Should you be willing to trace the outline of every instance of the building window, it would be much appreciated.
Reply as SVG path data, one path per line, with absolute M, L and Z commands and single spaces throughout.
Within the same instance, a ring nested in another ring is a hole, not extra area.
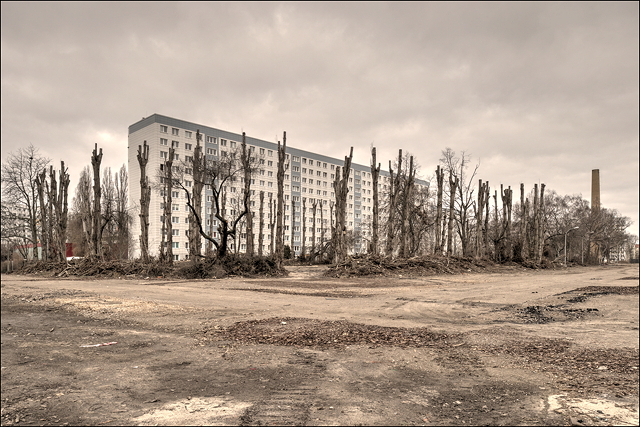
M 192 181 L 186 180 L 185 181 L 185 187 L 191 187 L 192 185 Z
M 264 148 L 260 148 L 259 150 L 259 154 L 262 155 L 266 154 L 265 153 L 265 149 Z
M 180 229 L 179 231 L 179 229 L 172 229 L 172 236 L 179 236 Z
M 175 128 L 172 128 L 172 135 L 178 136 L 179 134 L 179 129 Z
M 273 152 L 272 150 L 268 150 L 267 153 L 268 157 L 273 157 Z
M 179 223 L 179 217 L 172 217 L 172 223 Z
M 215 138 L 211 136 L 207 136 L 206 138 L 206 142 L 209 143 L 215 143 Z
M 172 248 L 177 249 L 179 249 L 179 242 L 172 242 Z
M 167 126 L 161 125 L 160 126 L 160 131 L 163 133 L 167 133 L 168 131 L 168 130 Z
M 173 142 L 172 140 L 172 148 L 179 148 L 179 142 L 174 140 Z
M 166 159 L 168 158 L 168 152 L 164 151 L 160 151 L 160 157 Z
M 190 138 L 188 139 L 192 138 L 192 132 L 190 131 L 185 131 L 185 134 L 186 138 Z
M 174 153 L 174 158 L 172 159 L 176 160 L 179 160 L 179 155 L 176 153 Z
M 160 138 L 160 144 L 166 146 L 168 145 L 168 140 L 165 138 Z
M 229 144 L 230 144 L 230 148 L 236 148 L 236 142 L 234 141 L 230 141 Z
M 188 150 L 192 150 L 192 144 L 186 143 L 185 144 L 185 149 Z
M 177 198 L 179 198 L 179 191 L 172 191 L 172 197 Z

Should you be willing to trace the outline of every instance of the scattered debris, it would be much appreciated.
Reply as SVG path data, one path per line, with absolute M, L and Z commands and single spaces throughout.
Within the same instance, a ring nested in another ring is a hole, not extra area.
M 426 328 L 404 328 L 359 324 L 346 321 L 323 321 L 315 319 L 299 318 L 270 318 L 266 319 L 238 322 L 227 328 L 207 328 L 198 333 L 206 338 L 213 336 L 222 339 L 227 339 L 244 343 L 271 344 L 293 346 L 326 347 L 340 347 L 345 345 L 364 344 L 374 346 L 388 345 L 406 347 L 421 347 L 425 346 L 440 347 L 448 347 L 460 341 L 460 334 L 445 334 L 433 332 Z

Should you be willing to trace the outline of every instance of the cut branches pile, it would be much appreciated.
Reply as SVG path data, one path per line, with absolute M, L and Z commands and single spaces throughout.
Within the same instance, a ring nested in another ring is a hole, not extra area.
M 287 274 L 286 270 L 278 266 L 273 258 L 268 258 L 252 257 L 254 258 L 228 256 L 221 260 L 216 258 L 207 259 L 205 262 L 194 265 L 187 262 L 171 264 L 154 259 L 144 262 L 137 260 L 132 261 L 120 260 L 101 261 L 94 258 L 75 259 L 68 262 L 42 262 L 28 263 L 15 272 L 19 274 L 38 274 L 53 277 L 96 277 L 119 278 L 127 277 L 134 278 L 185 278 L 190 279 L 221 278 L 231 276 L 255 277 L 256 276 L 279 277 Z
M 405 274 L 409 276 L 418 276 L 442 274 L 457 274 L 465 272 L 483 272 L 496 264 L 485 260 L 477 260 L 467 257 L 463 258 L 432 256 L 414 257 L 405 259 L 394 259 L 378 256 L 354 256 L 348 258 L 344 261 L 330 267 L 324 275 L 331 277 L 387 276 L 394 276 L 400 274 Z

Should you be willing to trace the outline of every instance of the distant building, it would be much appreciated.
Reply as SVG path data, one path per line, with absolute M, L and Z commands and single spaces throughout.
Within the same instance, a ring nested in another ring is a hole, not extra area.
M 145 140 L 150 147 L 149 160 L 146 168 L 152 188 L 149 218 L 150 225 L 149 248 L 151 255 L 158 255 L 161 242 L 162 198 L 159 191 L 152 189 L 160 167 L 166 160 L 170 148 L 174 146 L 177 162 L 192 156 L 196 143 L 196 130 L 202 134 L 203 155 L 215 159 L 241 144 L 242 135 L 161 115 L 154 114 L 129 126 L 128 140 L 129 202 L 135 209 L 132 231 L 136 244 L 131 253 L 132 257 L 140 257 L 138 238 L 139 233 L 140 168 L 137 159 L 138 146 L 142 146 Z M 325 237 L 329 240 L 331 226 L 330 205 L 335 199 L 332 185 L 336 167 L 344 165 L 344 159 L 338 159 L 293 147 L 288 144 L 286 150 L 289 167 L 285 174 L 284 244 L 289 246 L 296 255 L 300 254 L 302 245 L 311 246 L 312 227 L 316 228 L 316 243 L 320 243 L 321 229 L 325 229 Z M 347 204 L 347 228 L 356 232 L 352 253 L 366 252 L 370 236 L 370 227 L 372 215 L 372 182 L 370 166 L 352 163 Z M 247 147 L 264 160 L 263 169 L 252 184 L 252 211 L 258 219 L 259 191 L 265 191 L 265 205 L 264 254 L 268 253 L 271 244 L 268 226 L 268 197 L 277 198 L 277 144 L 246 136 Z M 185 260 L 188 256 L 188 213 L 184 192 L 174 190 L 172 196 L 173 255 L 175 260 Z M 316 218 L 316 224 L 312 224 L 312 214 L 306 213 L 306 223 L 301 225 L 300 208 L 302 200 L 306 200 L 307 213 L 315 199 L 322 204 L 324 222 L 320 224 L 320 214 Z M 208 218 L 211 206 L 211 190 L 205 190 L 203 196 L 203 218 Z M 229 187 L 229 198 L 241 198 L 243 183 L 239 180 Z M 242 235 L 231 249 L 244 252 L 246 248 L 246 238 Z M 381 171 L 379 186 L 383 191 L 388 184 L 388 172 Z M 215 238 L 218 223 L 205 225 Z M 307 227 L 306 242 L 302 242 L 301 227 Z M 257 249 L 258 224 L 254 221 L 255 244 Z M 296 202 L 296 213 L 292 216 L 291 201 Z M 417 185 L 427 185 L 424 181 L 417 180 Z M 344 153 L 348 156 L 348 146 Z M 186 185 L 193 184 L 185 180 Z

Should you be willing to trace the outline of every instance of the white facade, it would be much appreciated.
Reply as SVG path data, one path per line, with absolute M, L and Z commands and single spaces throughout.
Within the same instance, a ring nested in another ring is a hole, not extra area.
M 130 126 L 128 140 L 129 200 L 134 216 L 133 232 L 135 245 L 131 252 L 133 257 L 140 257 L 139 237 L 140 169 L 137 158 L 138 147 L 146 141 L 149 146 L 149 160 L 146 168 L 152 188 L 149 217 L 149 249 L 151 255 L 158 255 L 161 241 L 162 196 L 155 187 L 160 166 L 165 160 L 170 148 L 174 146 L 178 162 L 193 154 L 196 143 L 196 130 L 202 134 L 203 154 L 214 158 L 241 144 L 242 135 L 155 114 Z M 288 168 L 285 174 L 284 244 L 289 245 L 296 255 L 300 254 L 303 243 L 309 249 L 312 244 L 312 228 L 316 228 L 316 243 L 321 244 L 321 229 L 325 228 L 325 240 L 330 239 L 331 222 L 330 207 L 335 198 L 332 185 L 336 167 L 344 165 L 344 159 L 336 159 L 288 146 L 286 148 Z M 347 204 L 347 228 L 356 231 L 353 252 L 365 252 L 369 241 L 372 213 L 372 182 L 370 167 L 352 163 Z M 257 253 L 259 196 L 260 190 L 265 192 L 264 215 L 265 219 L 263 254 L 269 254 L 271 246 L 269 224 L 269 197 L 277 199 L 277 143 L 246 137 L 248 149 L 253 150 L 263 162 L 261 171 L 255 176 L 251 186 L 254 217 L 254 242 Z M 178 260 L 188 259 L 188 213 L 184 191 L 174 189 L 172 202 L 173 250 L 174 258 Z M 241 179 L 228 188 L 228 205 L 231 209 L 234 201 L 241 200 L 244 185 Z M 209 217 L 211 191 L 205 190 L 203 196 L 203 219 Z M 322 206 L 323 224 L 320 220 L 320 211 L 316 215 L 316 224 L 312 223 L 312 204 L 316 199 Z M 230 251 L 244 252 L 245 240 L 242 233 Z M 380 190 L 386 188 L 388 177 L 383 171 L 380 178 Z M 301 202 L 306 201 L 305 223 L 301 223 Z M 302 242 L 302 227 L 306 227 L 306 242 Z M 292 219 L 291 210 L 292 200 L 297 207 Z M 208 224 L 215 236 L 217 224 Z M 190 184 L 186 175 L 185 184 Z

